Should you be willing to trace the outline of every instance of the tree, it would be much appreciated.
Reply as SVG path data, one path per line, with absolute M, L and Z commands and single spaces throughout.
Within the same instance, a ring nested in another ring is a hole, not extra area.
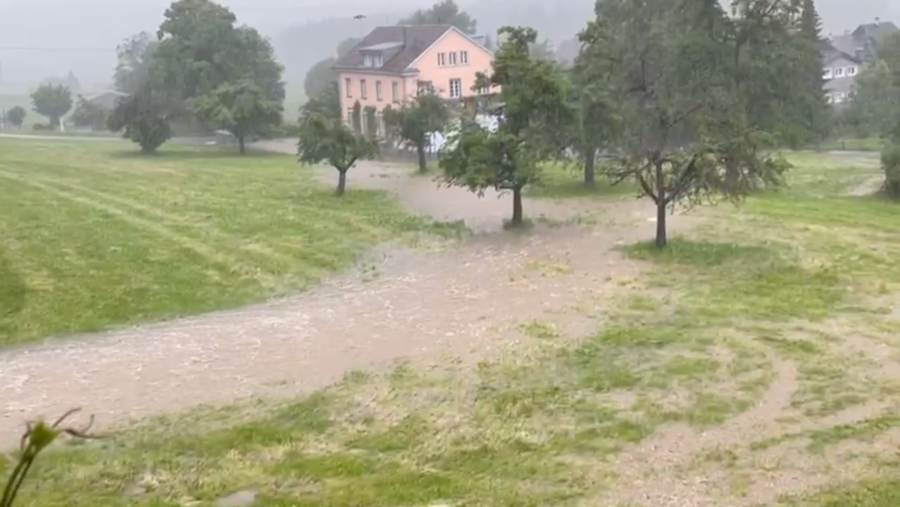
M 310 117 L 316 114 L 332 119 L 342 119 L 342 114 L 340 102 L 339 88 L 337 82 L 332 82 L 331 84 L 320 91 L 317 95 L 310 97 L 300 110 L 301 122 Z
M 538 43 L 537 42 L 530 45 L 530 53 L 532 57 L 553 61 L 555 58 L 555 50 L 551 41 L 546 39 Z
M 71 118 L 73 123 L 78 127 L 88 127 L 97 130 L 101 130 L 106 127 L 108 119 L 109 111 L 98 105 L 88 101 L 83 97 L 79 96 L 76 106 Z
M 258 133 L 267 127 L 279 124 L 281 120 L 282 107 L 281 103 L 270 100 L 259 85 L 249 81 L 242 81 L 235 84 L 228 83 L 221 85 L 209 94 L 192 100 L 191 105 L 195 113 L 201 120 L 212 123 L 234 135 L 238 142 L 240 155 L 245 153 L 245 139 L 249 135 Z
M 857 134 L 864 137 L 874 135 L 888 137 L 897 125 L 900 114 L 900 88 L 895 81 L 890 68 L 885 61 L 879 60 L 863 69 L 857 78 L 854 91 L 850 102 L 848 106 L 847 115 Z
M 465 12 L 460 10 L 454 0 L 442 0 L 426 10 L 418 10 L 408 17 L 400 20 L 398 25 L 452 25 L 464 32 L 471 35 L 475 33 L 477 22 L 470 15 Z
M 563 147 L 562 140 L 558 135 L 562 126 L 572 120 L 563 84 L 552 63 L 529 55 L 529 47 L 537 41 L 537 32 L 531 28 L 505 27 L 498 32 L 505 38 L 495 56 L 491 76 L 480 75 L 476 87 L 501 86 L 499 100 L 502 105 L 497 111 L 499 125 L 495 131 L 489 131 L 473 121 L 464 120 L 458 132 L 454 133 L 441 153 L 440 164 L 445 182 L 481 194 L 488 188 L 513 192 L 513 213 L 510 225 L 515 227 L 523 224 L 522 190 L 525 186 L 539 181 L 541 163 L 559 154 Z
M 71 110 L 73 102 L 70 90 L 64 86 L 60 85 L 47 84 L 39 87 L 31 96 L 34 111 L 49 118 L 50 122 L 50 128 L 54 129 L 59 126 L 61 118 Z
M 353 167 L 358 160 L 372 159 L 377 153 L 377 143 L 351 130 L 342 119 L 327 118 L 321 115 L 315 114 L 305 119 L 301 124 L 300 137 L 298 144 L 298 159 L 301 163 L 312 164 L 327 163 L 337 170 L 339 177 L 336 192 L 336 196 L 342 196 L 346 188 L 346 175 L 349 169 Z
M 337 77 L 332 69 L 336 61 L 335 57 L 329 57 L 318 62 L 308 70 L 304 79 L 304 90 L 307 97 L 315 97 L 337 80 Z
M 15 106 L 7 111 L 6 116 L 7 120 L 13 125 L 18 128 L 22 128 L 21 127 L 27 114 L 26 110 L 20 106 Z
M 117 47 L 117 63 L 114 73 L 113 82 L 116 90 L 127 94 L 133 94 L 140 90 L 150 79 L 150 71 L 153 61 L 153 57 L 159 42 L 154 40 L 149 33 L 141 32 L 127 39 Z
M 794 95 L 799 99 L 794 103 L 800 119 L 799 141 L 819 141 L 828 135 L 831 124 L 831 109 L 825 97 L 824 87 L 825 83 L 822 70 L 822 48 L 824 41 L 822 34 L 822 22 L 815 5 L 815 0 L 802 0 L 799 24 L 799 38 L 791 38 L 797 45 L 797 60 L 795 67 L 802 77 L 801 85 Z
M 123 138 L 131 140 L 139 145 L 142 153 L 149 154 L 153 152 L 173 135 L 170 124 L 171 104 L 148 84 L 134 94 L 119 98 L 108 119 L 108 129 L 114 132 L 123 131 Z
M 209 94 L 225 83 L 236 83 L 246 79 L 252 81 L 262 89 L 267 99 L 281 102 L 284 98 L 284 84 L 281 78 L 283 68 L 276 62 L 271 44 L 254 29 L 247 27 L 235 27 L 236 18 L 230 10 L 209 0 L 177 0 L 167 9 L 157 35 L 160 41 L 153 57 L 152 73 L 160 91 L 170 97 L 186 101 L 190 99 Z
M 596 176 L 596 160 L 599 151 L 610 146 L 617 127 L 617 119 L 608 88 L 608 83 L 601 67 L 599 72 L 580 57 L 576 57 L 575 64 L 570 73 L 571 85 L 570 101 L 575 111 L 576 120 L 570 124 L 571 148 L 579 157 L 582 167 L 584 186 L 589 187 L 595 186 Z
M 391 135 L 400 139 L 408 146 L 415 149 L 417 153 L 420 173 L 427 172 L 426 150 L 430 147 L 432 134 L 443 129 L 450 119 L 450 113 L 447 103 L 438 96 L 433 94 L 425 93 L 417 96 L 403 105 L 398 109 L 385 109 L 384 114 L 384 124 Z
M 580 35 L 584 48 L 585 65 L 592 67 L 591 73 L 607 76 L 612 98 L 622 118 L 622 129 L 616 146 L 621 154 L 619 165 L 612 174 L 616 182 L 626 179 L 636 179 L 642 196 L 651 197 L 657 208 L 656 246 L 661 249 L 667 245 L 667 209 L 681 203 L 689 206 L 718 195 L 736 199 L 762 181 L 769 182 L 785 168 L 779 159 L 759 154 L 768 137 L 750 117 L 749 113 L 770 108 L 774 99 L 769 95 L 755 95 L 755 87 L 744 87 L 741 59 L 746 41 L 764 40 L 767 32 L 752 22 L 766 0 L 739 0 L 735 2 L 735 19 L 728 18 L 717 2 L 701 0 L 605 0 L 596 7 L 596 17 Z M 783 54 L 772 56 L 781 65 L 786 58 Z M 747 31 L 735 32 L 735 25 L 748 26 Z M 777 88 L 785 83 L 772 83 Z

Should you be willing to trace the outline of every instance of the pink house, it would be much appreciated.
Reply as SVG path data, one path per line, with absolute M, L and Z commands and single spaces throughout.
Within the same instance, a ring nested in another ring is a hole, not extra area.
M 375 109 L 379 131 L 383 128 L 381 113 L 387 106 L 397 107 L 423 90 L 428 89 L 449 100 L 461 100 L 489 91 L 485 90 L 472 91 L 478 72 L 490 73 L 494 55 L 474 38 L 450 25 L 378 26 L 349 52 L 338 60 L 333 68 L 338 75 L 342 111 L 349 122 L 357 101 L 363 110 L 370 107 Z

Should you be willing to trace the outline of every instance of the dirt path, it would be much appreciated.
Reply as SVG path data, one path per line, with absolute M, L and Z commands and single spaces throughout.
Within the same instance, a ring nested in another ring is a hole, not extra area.
M 389 363 L 401 358 L 436 359 L 447 353 L 457 356 L 490 354 L 516 342 L 520 335 L 509 330 L 522 321 L 540 317 L 543 312 L 570 308 L 581 298 L 613 290 L 618 279 L 632 275 L 636 267 L 610 250 L 618 243 L 652 235 L 651 210 L 642 201 L 616 200 L 582 204 L 526 202 L 526 213 L 545 212 L 561 217 L 588 210 L 605 224 L 601 231 L 572 228 L 541 228 L 528 235 L 492 234 L 479 236 L 452 250 L 429 254 L 400 251 L 382 252 L 376 257 L 378 278 L 368 282 L 350 271 L 315 290 L 293 298 L 243 309 L 61 341 L 0 353 L 0 426 L 0 445 L 9 445 L 25 419 L 54 415 L 74 406 L 81 406 L 106 426 L 138 417 L 208 403 L 226 403 L 257 395 L 290 395 L 321 387 L 341 378 L 348 370 Z M 445 219 L 464 220 L 474 229 L 495 230 L 511 208 L 505 198 L 478 199 L 467 193 L 440 188 L 425 178 L 396 177 L 397 172 L 377 164 L 365 164 L 355 171 L 351 184 L 387 189 L 398 194 L 411 209 Z M 553 276 L 541 274 L 541 266 L 550 263 L 567 267 Z

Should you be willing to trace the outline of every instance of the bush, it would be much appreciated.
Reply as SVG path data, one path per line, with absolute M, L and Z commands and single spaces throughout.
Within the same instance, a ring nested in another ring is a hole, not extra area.
M 37 122 L 32 125 L 32 130 L 37 131 L 41 131 L 48 130 L 47 126 L 41 123 Z
M 893 145 L 882 152 L 881 161 L 885 176 L 884 188 L 887 195 L 893 199 L 900 199 L 900 146 Z

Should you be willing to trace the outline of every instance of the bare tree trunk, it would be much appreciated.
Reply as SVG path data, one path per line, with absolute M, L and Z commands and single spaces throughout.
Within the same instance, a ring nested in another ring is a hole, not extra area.
M 523 208 L 521 191 L 521 187 L 517 187 L 513 189 L 513 213 L 511 225 L 515 227 L 521 226 L 523 223 Z
M 595 183 L 596 150 L 592 149 L 585 153 L 584 168 L 584 185 L 588 187 L 593 187 Z
M 423 174 L 428 171 L 424 144 L 417 144 L 417 151 L 419 168 L 419 172 Z
M 239 153 L 242 155 L 246 154 L 245 153 L 245 137 L 246 136 L 242 135 L 237 136 L 237 137 L 239 148 Z
M 344 195 L 346 186 L 346 176 L 347 170 L 339 170 L 339 178 L 336 193 L 337 196 L 341 196 Z
M 667 244 L 667 238 L 666 221 L 667 193 L 665 189 L 665 178 L 663 164 L 661 160 L 657 159 L 655 163 L 656 179 L 656 189 L 657 197 L 656 201 L 657 211 L 657 223 L 655 243 L 656 248 L 661 250 L 665 248 Z

